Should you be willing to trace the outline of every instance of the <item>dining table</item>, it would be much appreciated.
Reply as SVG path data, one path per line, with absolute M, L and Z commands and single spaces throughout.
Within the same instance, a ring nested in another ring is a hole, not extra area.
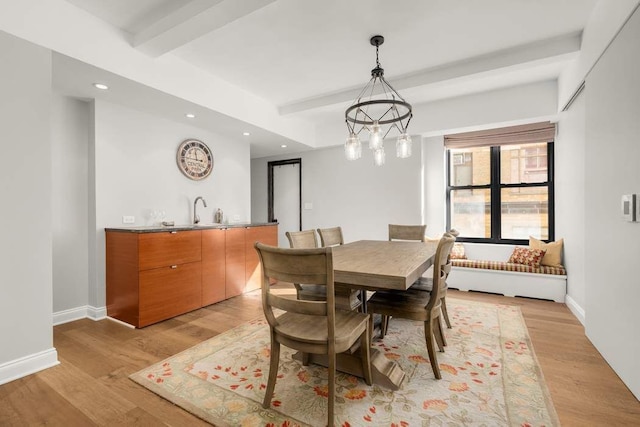
M 337 285 L 365 291 L 394 290 L 401 291 L 406 290 L 432 266 L 437 248 L 438 242 L 381 241 L 375 240 L 359 240 L 332 248 L 334 275 L 334 281 Z M 382 352 L 372 346 L 371 353 L 372 383 L 398 391 L 406 375 L 397 363 L 386 358 Z M 356 376 L 363 377 L 360 352 L 355 348 L 348 352 L 337 354 L 337 369 Z M 327 355 L 309 355 L 309 362 L 327 366 Z M 366 298 L 363 298 L 363 311 L 366 311 Z M 299 353 L 295 358 L 301 360 Z

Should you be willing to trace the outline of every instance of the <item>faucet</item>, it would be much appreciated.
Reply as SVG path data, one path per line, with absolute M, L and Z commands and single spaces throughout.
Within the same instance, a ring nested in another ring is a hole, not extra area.
M 201 200 L 205 208 L 207 207 L 207 204 L 204 198 L 200 196 L 198 196 L 194 201 L 193 218 L 193 222 L 194 224 L 198 224 L 200 221 L 200 219 L 196 212 L 196 209 L 197 203 L 200 199 Z

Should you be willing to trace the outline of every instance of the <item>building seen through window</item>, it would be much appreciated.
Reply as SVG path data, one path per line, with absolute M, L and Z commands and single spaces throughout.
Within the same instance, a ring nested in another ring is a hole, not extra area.
M 549 165 L 552 160 L 553 142 L 538 142 L 523 144 L 507 144 L 448 149 L 447 221 L 448 227 L 460 230 L 462 238 L 470 241 L 505 242 L 517 243 L 532 236 L 545 240 L 552 239 L 552 212 L 550 202 L 553 191 L 553 181 Z

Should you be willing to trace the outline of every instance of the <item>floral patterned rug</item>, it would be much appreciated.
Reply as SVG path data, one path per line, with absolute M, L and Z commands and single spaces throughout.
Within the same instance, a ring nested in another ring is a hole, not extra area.
M 422 323 L 393 318 L 390 322 L 388 335 L 381 341 L 375 341 L 373 345 L 401 366 L 406 375 L 401 389 L 395 392 L 379 386 L 367 386 L 361 379 L 345 374 L 338 374 L 336 389 L 336 426 L 556 426 L 559 422 L 537 361 L 519 307 L 497 305 L 450 299 L 448 303 L 453 329 L 445 329 L 448 345 L 443 353 L 437 353 L 443 379 L 435 380 L 428 360 Z M 315 365 L 304 367 L 292 358 L 293 351 L 283 346 L 278 377 L 271 409 L 261 407 L 268 373 L 270 349 L 268 326 L 264 320 L 258 319 L 233 329 L 132 375 L 131 379 L 184 409 L 217 426 L 324 426 L 326 422 L 327 394 L 327 370 Z

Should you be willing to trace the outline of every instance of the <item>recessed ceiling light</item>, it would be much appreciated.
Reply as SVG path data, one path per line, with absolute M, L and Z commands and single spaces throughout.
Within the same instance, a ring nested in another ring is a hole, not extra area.
M 287 145 L 283 144 L 282 143 L 281 148 L 287 148 Z
M 100 83 L 93 83 L 93 86 L 97 88 L 98 89 L 104 90 L 108 90 L 109 88 L 106 84 Z
M 187 113 L 186 115 L 185 113 L 185 117 L 190 118 L 195 118 L 196 116 L 196 115 L 191 113 Z
M 245 136 L 249 136 L 252 134 L 249 132 L 243 132 L 243 135 Z

